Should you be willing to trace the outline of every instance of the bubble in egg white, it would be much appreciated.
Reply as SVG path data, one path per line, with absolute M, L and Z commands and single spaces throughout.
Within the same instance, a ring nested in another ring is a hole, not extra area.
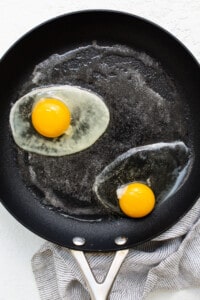
M 27 151 L 49 156 L 60 156 L 72 154 L 83 150 L 94 144 L 105 131 L 109 123 L 110 118 L 108 109 L 101 97 L 94 93 L 81 88 L 67 85 L 61 86 L 52 86 L 33 90 L 19 99 L 13 106 L 10 113 L 10 124 L 13 137 L 18 146 Z M 33 128 L 31 120 L 31 116 L 32 108 L 37 101 L 42 98 L 54 98 L 59 99 L 67 105 L 71 113 L 71 124 L 69 129 L 60 137 L 52 139 L 44 137 L 37 133 Z
M 114 212 L 121 213 L 119 208 L 118 201 L 119 194 L 123 192 L 127 185 L 133 182 L 141 182 L 151 187 L 156 197 L 156 201 L 159 202 L 166 200 L 178 190 L 182 185 L 190 169 L 193 160 L 189 149 L 181 140 L 169 143 L 164 143 L 164 142 L 133 148 L 122 154 L 107 166 L 103 170 L 95 179 L 93 190 L 99 200 L 106 208 L 110 209 Z

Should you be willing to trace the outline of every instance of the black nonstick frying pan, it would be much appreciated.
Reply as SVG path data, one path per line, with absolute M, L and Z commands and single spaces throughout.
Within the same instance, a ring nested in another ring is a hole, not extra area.
M 0 176 L 0 195 L 3 204 L 16 219 L 30 230 L 42 237 L 52 242 L 71 249 L 89 251 L 115 251 L 129 248 L 146 241 L 158 235 L 173 225 L 189 210 L 198 198 L 199 194 L 200 160 L 200 107 L 199 103 L 200 95 L 200 72 L 199 65 L 189 51 L 175 38 L 170 34 L 156 25 L 141 18 L 124 13 L 109 11 L 84 11 L 65 15 L 49 21 L 34 29 L 23 37 L 5 54 L 0 63 L 0 108 L 1 114 L 0 125 L 0 165 L 1 169 Z M 42 194 L 34 193 L 22 175 L 16 155 L 16 148 L 11 135 L 9 125 L 9 115 L 12 102 L 15 102 L 22 88 L 32 73 L 36 65 L 50 56 L 57 53 L 61 54 L 73 49 L 91 44 L 95 41 L 99 45 L 123 45 L 145 53 L 157 61 L 169 76 L 179 91 L 183 107 L 187 107 L 189 112 L 188 123 L 188 133 L 192 149 L 192 164 L 188 174 L 180 188 L 165 201 L 158 204 L 153 212 L 147 217 L 135 220 L 118 214 L 106 214 L 96 213 L 93 219 L 78 215 L 70 217 L 56 211 L 43 206 L 41 202 Z

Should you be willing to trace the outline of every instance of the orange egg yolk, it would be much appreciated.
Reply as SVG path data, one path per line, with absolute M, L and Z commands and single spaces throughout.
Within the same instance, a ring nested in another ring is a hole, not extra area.
M 64 133 L 68 128 L 70 124 L 71 119 L 71 115 L 69 110 L 67 106 L 60 100 L 52 98 L 42 98 L 35 104 L 32 110 L 32 122 L 33 126 L 37 132 L 43 136 L 51 138 L 55 138 L 58 137 Z
M 145 216 L 149 214 L 153 209 L 155 205 L 155 197 L 153 192 L 146 184 L 136 182 L 134 183 L 129 184 L 121 189 L 118 195 L 119 201 L 119 205 L 123 213 L 130 217 L 135 218 L 140 218 Z

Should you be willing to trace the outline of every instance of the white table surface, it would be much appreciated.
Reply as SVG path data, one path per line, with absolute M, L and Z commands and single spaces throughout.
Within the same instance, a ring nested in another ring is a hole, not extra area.
M 0 0 L 0 57 L 4 54 L 9 47 L 22 35 L 35 26 L 55 16 L 72 11 L 88 9 L 112 9 L 126 11 L 144 17 L 157 23 L 172 33 L 186 45 L 197 59 L 200 61 L 200 0 L 137 0 L 83 0 L 85 1 L 77 0 L 34 0 L 30 1 L 26 0 Z M 29 231 L 17 222 L 0 203 L 0 300 L 39 300 L 39 296 L 32 273 L 30 261 L 32 256 L 43 243 L 45 241 Z M 176 300 L 186 300 L 190 299 L 195 300 L 200 299 L 200 287 L 177 291 L 158 291 L 151 294 L 147 300 Z

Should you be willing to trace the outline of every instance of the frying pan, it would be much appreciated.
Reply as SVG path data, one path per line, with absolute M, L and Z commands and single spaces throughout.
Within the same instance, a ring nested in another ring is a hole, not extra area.
M 75 250 L 88 251 L 117 251 L 116 257 L 110 270 L 116 276 L 118 270 L 129 249 L 134 246 L 149 240 L 163 232 L 177 222 L 193 205 L 199 196 L 200 158 L 199 148 L 200 144 L 200 107 L 199 103 L 200 95 L 200 71 L 198 63 L 188 50 L 173 36 L 158 26 L 144 19 L 131 15 L 118 12 L 97 10 L 99 11 L 85 11 L 64 15 L 47 22 L 30 31 L 11 47 L 1 60 L 0 65 L 0 109 L 1 113 L 0 126 L 0 165 L 1 169 L 0 176 L 0 195 L 3 204 L 16 219 L 30 230 L 47 240 L 65 247 L 70 248 L 82 267 L 88 275 L 88 279 L 92 297 L 97 300 L 94 290 L 98 288 L 97 284 L 93 281 L 82 252 Z M 193 163 L 189 173 L 182 186 L 164 202 L 159 205 L 148 217 L 136 220 L 120 216 L 101 215 L 91 222 L 77 217 L 70 218 L 51 210 L 45 208 L 41 205 L 40 196 L 32 193 L 22 178 L 17 162 L 9 127 L 9 114 L 12 101 L 17 101 L 16 96 L 19 90 L 31 73 L 36 65 L 51 55 L 57 53 L 62 53 L 78 47 L 90 44 L 94 39 L 99 44 L 108 45 L 121 44 L 148 54 L 159 62 L 180 88 L 183 101 L 183 106 L 188 105 L 190 112 L 190 127 L 193 149 Z M 97 298 L 104 300 L 113 281 L 108 273 L 104 295 Z

